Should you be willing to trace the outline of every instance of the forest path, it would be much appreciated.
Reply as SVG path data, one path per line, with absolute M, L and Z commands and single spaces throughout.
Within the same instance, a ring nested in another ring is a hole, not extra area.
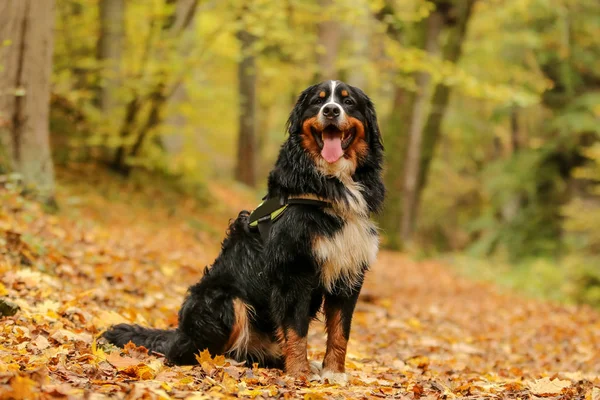
M 45 215 L 38 206 L 10 192 L 0 190 L 0 298 L 21 307 L 15 315 L 0 318 L 0 398 L 160 398 L 187 398 L 272 397 L 316 399 L 325 398 L 529 398 L 540 397 L 600 399 L 600 369 L 600 314 L 586 307 L 565 307 L 504 293 L 491 284 L 478 283 L 456 276 L 449 267 L 437 262 L 412 260 L 401 254 L 383 251 L 370 272 L 355 314 L 347 361 L 348 386 L 294 380 L 275 370 L 255 369 L 229 363 L 221 357 L 202 356 L 202 365 L 191 367 L 169 367 L 161 357 L 149 356 L 132 347 L 123 353 L 107 347 L 96 346 L 95 337 L 109 325 L 127 320 L 158 327 L 172 326 L 187 287 L 201 276 L 203 265 L 210 263 L 219 250 L 195 225 L 180 219 L 146 211 L 145 219 L 125 206 L 111 203 L 111 212 L 86 211 L 77 218 Z M 309 358 L 322 361 L 325 337 L 321 321 L 311 326 Z

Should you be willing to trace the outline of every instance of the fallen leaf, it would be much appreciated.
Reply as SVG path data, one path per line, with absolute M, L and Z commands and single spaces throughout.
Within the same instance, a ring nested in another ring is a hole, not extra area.
M 70 341 L 79 341 L 84 342 L 90 344 L 92 343 L 92 335 L 85 333 L 76 333 L 69 331 L 65 329 L 59 329 L 49 337 L 53 339 L 62 344 L 64 344 Z
M 2 298 L 1 300 L 0 298 L 0 317 L 7 316 L 11 316 L 15 315 L 18 311 L 19 310 L 19 306 L 6 299 Z
M 42 335 L 38 335 L 34 341 L 33 342 L 35 346 L 38 350 L 43 350 L 47 349 L 50 345 L 50 344 L 46 337 Z
M 533 394 L 538 395 L 549 395 L 558 394 L 562 392 L 562 390 L 570 386 L 571 386 L 571 381 L 556 379 L 552 380 L 547 377 L 542 378 L 531 382 L 527 385 Z
M 139 364 L 140 361 L 131 357 L 124 357 L 120 355 L 118 351 L 116 351 L 109 354 L 106 359 L 109 363 L 118 369 L 124 368 L 132 366 Z

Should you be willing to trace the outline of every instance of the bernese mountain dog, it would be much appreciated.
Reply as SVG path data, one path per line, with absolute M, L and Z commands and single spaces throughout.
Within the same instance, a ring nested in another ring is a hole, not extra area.
M 287 206 L 264 236 L 250 226 L 248 211 L 242 211 L 230 225 L 219 255 L 200 281 L 191 287 L 179 313 L 178 328 L 171 330 L 151 329 L 135 325 L 121 324 L 112 327 L 102 335 L 111 343 L 121 347 L 130 342 L 166 356 L 168 361 L 175 364 L 196 364 L 195 355 L 207 348 L 211 354 L 222 354 L 239 361 L 284 369 L 287 374 L 310 379 L 328 379 L 336 382 L 345 381 L 345 360 L 353 313 L 366 272 L 377 256 L 379 240 L 377 227 L 369 217 L 381 209 L 385 191 L 382 178 L 383 145 L 373 103 L 362 90 L 339 81 L 326 81 L 309 87 L 301 93 L 288 121 L 289 136 L 282 146 L 274 168 L 269 174 L 267 199 L 279 199 Z M 323 309 L 328 342 L 322 366 L 307 361 L 307 336 L 310 321 Z

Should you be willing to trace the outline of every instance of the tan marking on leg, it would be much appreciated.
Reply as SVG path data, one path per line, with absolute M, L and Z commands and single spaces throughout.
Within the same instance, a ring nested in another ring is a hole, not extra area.
M 326 371 L 339 372 L 343 373 L 345 370 L 345 362 L 347 346 L 347 341 L 343 334 L 342 320 L 341 315 L 341 310 L 333 308 L 325 306 L 326 322 L 326 327 L 328 335 L 326 352 L 323 364 L 323 370 Z
M 255 311 L 251 306 L 236 298 L 233 303 L 235 319 L 229 339 L 224 348 L 223 352 L 239 361 L 245 361 L 249 355 L 252 356 L 262 364 L 267 358 L 275 359 L 281 356 L 281 347 L 278 342 L 273 342 L 268 335 L 254 331 L 251 326 L 250 320 Z
M 293 329 L 287 329 L 285 333 L 285 338 L 283 346 L 283 351 L 285 362 L 285 370 L 287 374 L 294 376 L 310 376 L 310 369 L 307 357 L 307 337 L 300 337 Z
M 250 318 L 248 314 L 254 312 L 253 308 L 236 297 L 233 301 L 234 314 L 235 319 L 229 339 L 225 346 L 224 351 L 225 353 L 232 354 L 234 358 L 238 360 L 245 359 L 247 354 L 251 338 Z

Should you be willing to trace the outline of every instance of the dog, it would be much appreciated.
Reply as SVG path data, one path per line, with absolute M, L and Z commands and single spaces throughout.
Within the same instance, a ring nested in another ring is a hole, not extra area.
M 171 330 L 151 329 L 135 325 L 121 324 L 112 327 L 103 334 L 108 341 L 121 347 L 130 342 L 166 356 L 169 362 L 180 365 L 197 364 L 195 355 L 206 348 L 212 354 L 224 354 L 233 359 L 266 367 L 281 368 L 291 376 L 346 381 L 345 360 L 354 309 L 368 268 L 375 261 L 379 244 L 378 229 L 369 217 L 382 207 L 385 191 L 382 179 L 383 144 L 373 103 L 361 89 L 333 80 L 310 86 L 301 93 L 287 123 L 288 138 L 282 146 L 274 168 L 269 174 L 266 201 L 274 199 L 286 209 L 273 221 L 269 221 L 269 229 L 258 232 L 250 226 L 251 213 L 243 210 L 230 224 L 219 255 L 200 281 L 191 287 L 179 312 L 178 328 Z M 307 336 L 310 323 L 323 310 L 327 334 L 326 353 L 321 367 L 316 369 L 307 359 Z

